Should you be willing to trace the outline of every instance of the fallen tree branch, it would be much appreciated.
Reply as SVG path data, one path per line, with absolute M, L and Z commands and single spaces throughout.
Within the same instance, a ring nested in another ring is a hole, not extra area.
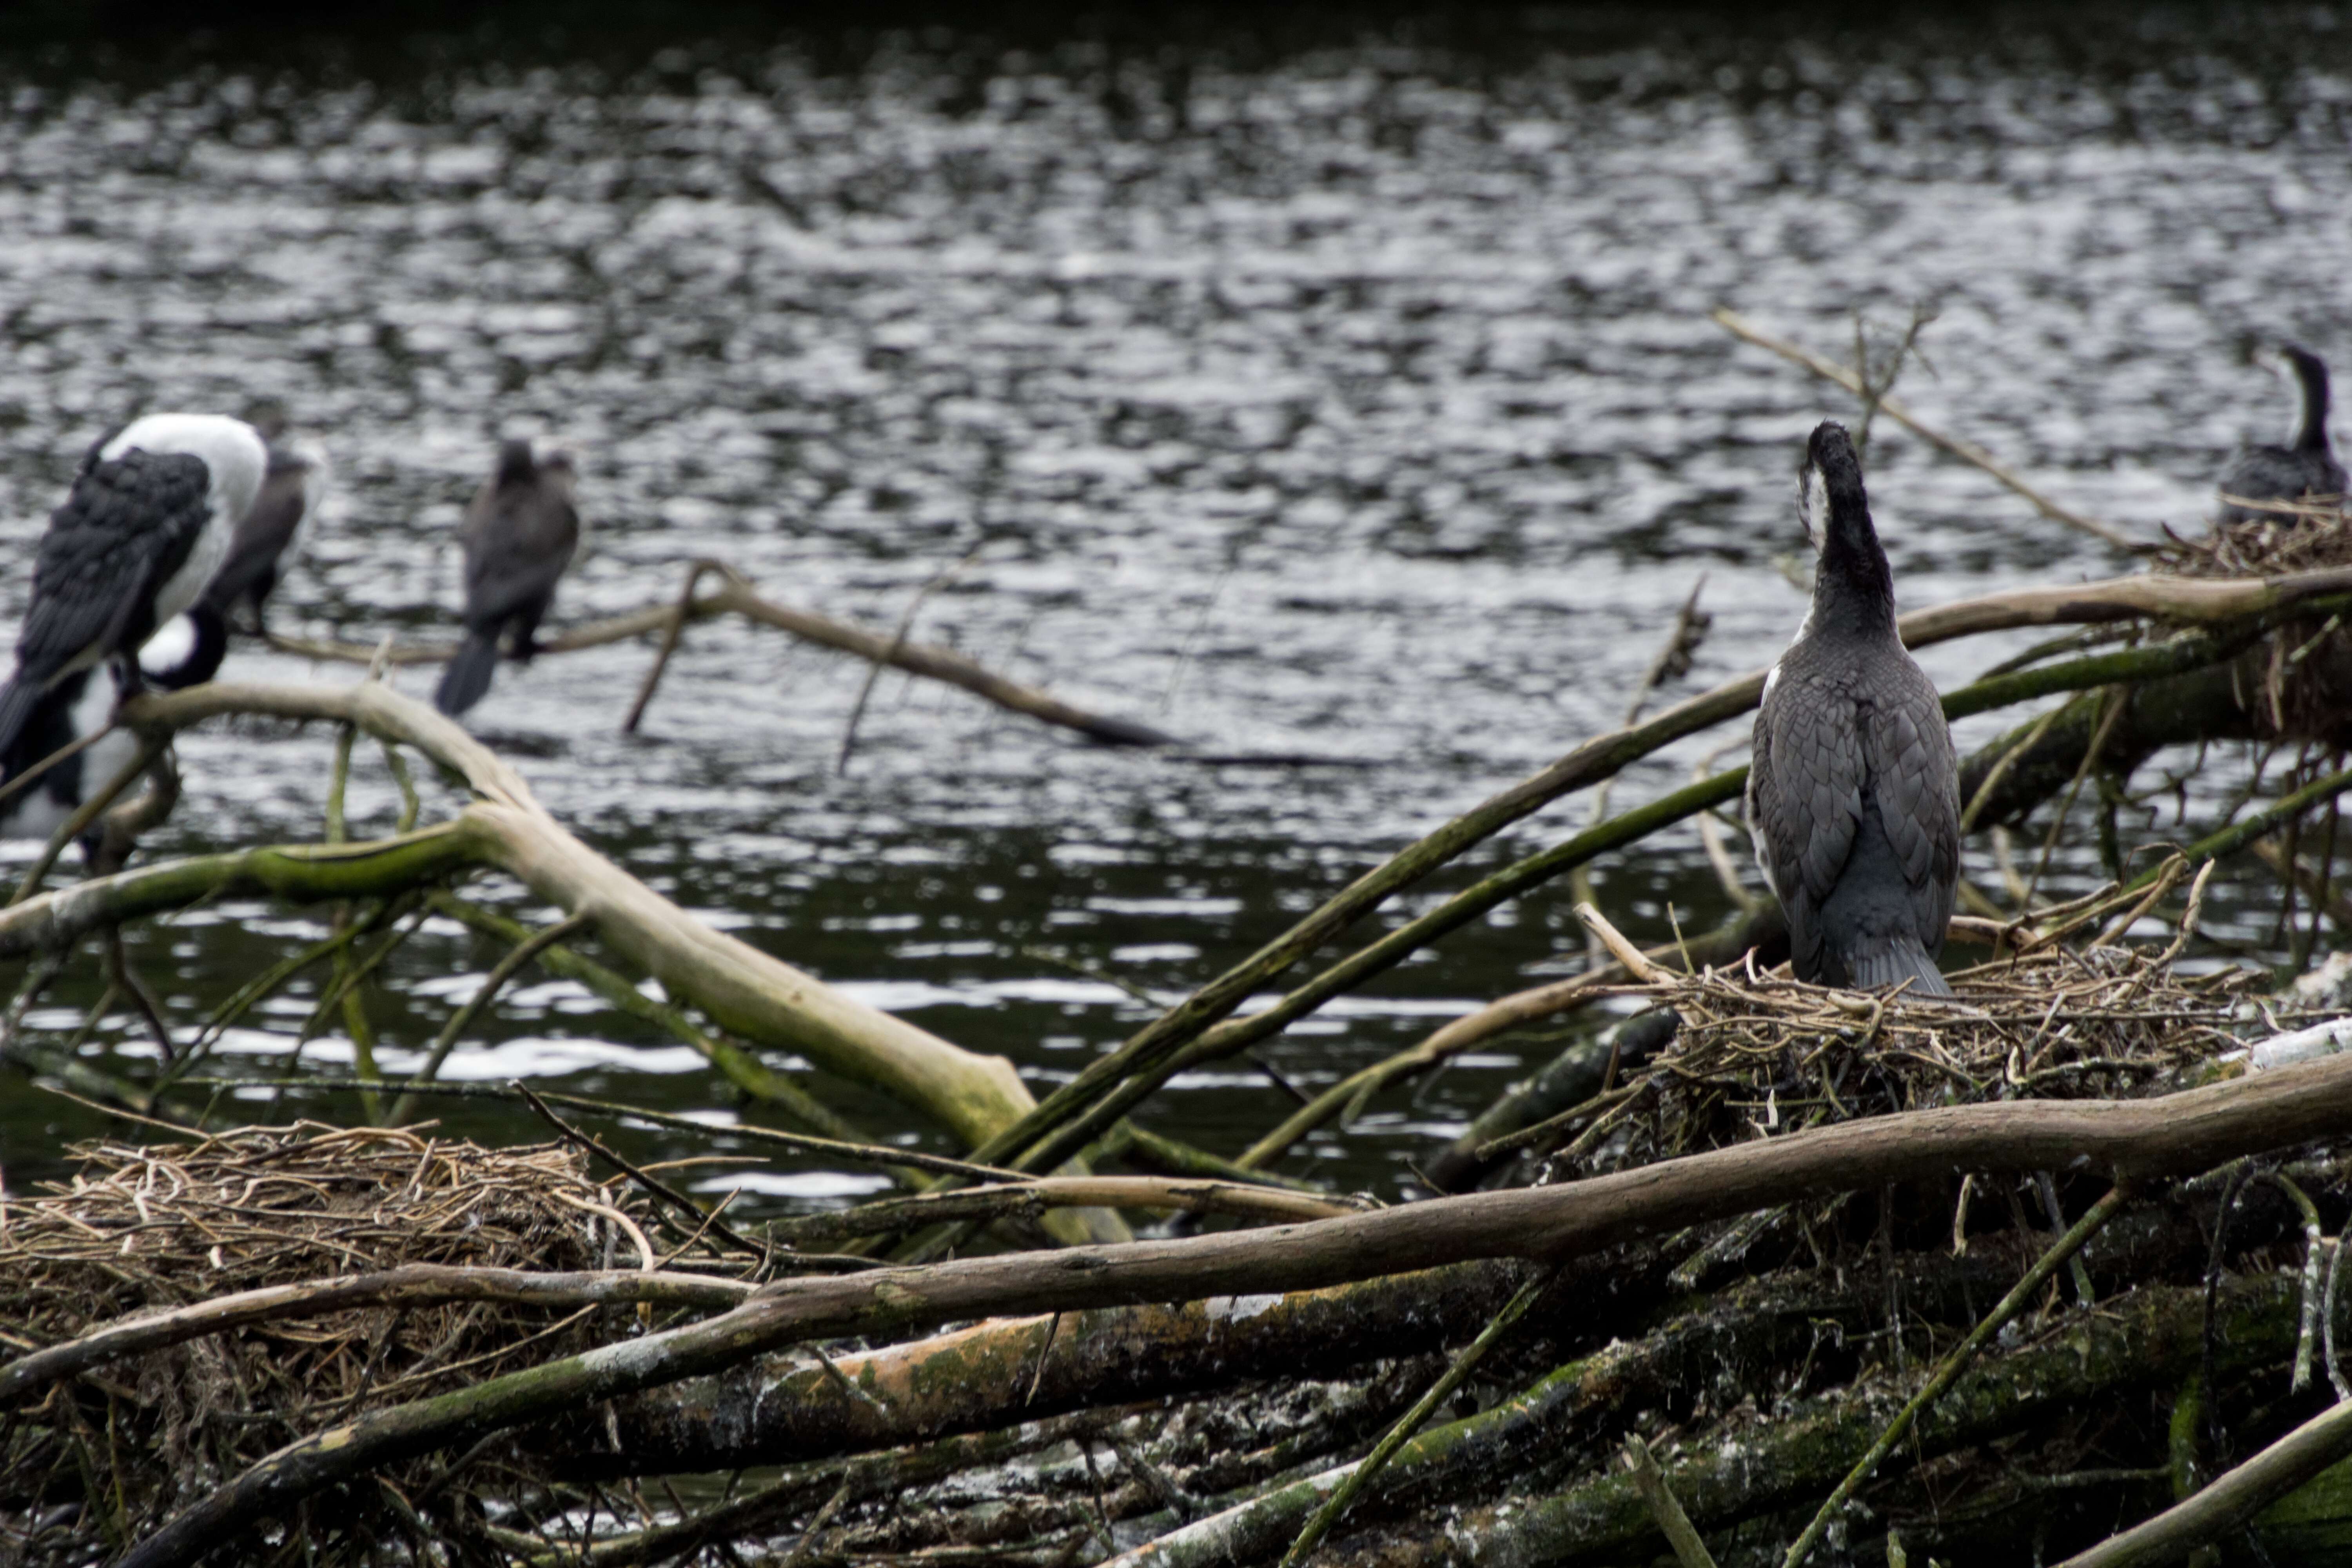
M 287 1445 L 184 1510 L 121 1559 L 126 1568 L 189 1563 L 262 1515 L 372 1467 L 648 1387 L 709 1372 L 800 1340 L 846 1333 L 887 1334 L 957 1318 L 1298 1289 L 1493 1256 L 1559 1263 L 1606 1246 L 1801 1198 L 1976 1171 L 2099 1170 L 2119 1183 L 2207 1170 L 2227 1160 L 2352 1131 L 2352 1058 L 2335 1058 L 2139 1101 L 1989 1102 L 1864 1119 L 1551 1187 L 1481 1193 L 1327 1220 L 1171 1240 L 973 1258 L 837 1278 L 777 1281 L 720 1316 L 497 1378 L 458 1394 L 377 1411 Z
M 1146 1208 L 1217 1214 L 1256 1219 L 1317 1219 L 1361 1211 L 1362 1205 L 1265 1186 L 1211 1181 L 1175 1181 L 1155 1176 L 1072 1176 L 1041 1178 L 1023 1183 L 956 1189 L 906 1197 L 887 1198 L 842 1210 L 781 1220 L 770 1226 L 771 1234 L 795 1246 L 831 1245 L 850 1237 L 889 1234 L 944 1221 L 1017 1215 L 1039 1216 L 1053 1207 Z
M 951 649 L 918 642 L 902 642 L 857 626 L 766 599 L 727 567 L 711 562 L 704 568 L 726 571 L 729 580 L 716 591 L 694 595 L 690 603 L 656 605 L 573 628 L 540 643 L 541 654 L 562 654 L 662 633 L 670 640 L 661 658 L 665 664 L 682 624 L 732 614 L 786 633 L 802 640 L 963 689 L 1003 708 L 1117 745 L 1152 747 L 1182 745 L 1181 739 L 1139 722 L 1099 715 L 1001 676 Z M 371 645 L 274 637 L 268 642 L 278 650 L 318 659 L 366 665 L 378 658 L 379 648 Z M 453 645 L 396 645 L 385 654 L 388 662 L 399 665 L 445 663 L 457 650 Z M 651 694 L 650 677 L 638 703 Z
M 521 1438 L 570 1475 L 667 1474 L 797 1462 L 1003 1426 L 1102 1404 L 1192 1394 L 1255 1378 L 1329 1375 L 1385 1357 L 1410 1356 L 1472 1331 L 1508 1297 L 1521 1272 L 1509 1265 L 1479 1263 L 1393 1275 L 1318 1290 L 1073 1311 L 1000 1319 L 867 1352 L 829 1352 L 839 1370 L 871 1398 L 856 1399 L 808 1355 L 787 1351 L 615 1402 L 616 1452 L 603 1433 L 557 1420 Z M 1654 1295 L 1657 1268 L 1633 1273 L 1596 1264 L 1573 1267 L 1570 1279 L 1596 1289 L 1612 1287 L 1612 1307 L 1627 1324 Z
M 2202 1341 L 2203 1291 L 2196 1287 L 2153 1287 L 2078 1316 L 2051 1343 L 2010 1353 L 2000 1363 L 1964 1375 L 1953 1394 L 1916 1427 L 1911 1450 L 1925 1460 L 2028 1426 L 2053 1411 L 2079 1411 L 2196 1368 Z M 1521 1496 L 1445 1511 L 1442 1524 L 1391 1531 L 1360 1557 L 1343 1548 L 1326 1555 L 1335 1563 L 1412 1563 L 1420 1568 L 1533 1568 L 1568 1559 L 1611 1561 L 1655 1545 L 1662 1538 L 1631 1476 L 1620 1469 L 1547 1495 Z M 1813 1494 L 1864 1454 L 1879 1429 L 1883 1400 L 1874 1390 L 1847 1391 L 1780 1414 L 1743 1441 L 1686 1447 L 1668 1473 L 1673 1490 L 1695 1526 L 1723 1528 Z M 2235 1284 L 2225 1294 L 2219 1371 L 2238 1372 L 2272 1363 L 2293 1351 L 2296 1317 L 2293 1282 L 2270 1276 Z
M 232 712 L 352 723 L 381 738 L 409 744 L 462 775 L 478 798 L 449 825 L 384 843 L 434 845 L 446 858 L 418 881 L 467 861 L 496 864 L 569 914 L 592 919 L 604 943 L 734 1033 L 801 1052 L 824 1068 L 873 1086 L 940 1121 L 969 1143 L 981 1142 L 1030 1107 L 1031 1098 L 1006 1060 L 978 1056 L 834 989 L 736 938 L 709 928 L 582 843 L 544 810 L 516 771 L 451 721 L 422 703 L 371 681 L 349 688 L 213 684 L 138 698 L 124 706 L 123 720 L 136 729 L 179 729 Z M 305 864 L 387 852 L 383 845 L 283 852 Z M 48 897 L 54 906 L 68 902 L 100 884 L 88 883 Z M 0 952 L 7 951 L 7 917 L 0 916 Z M 357 896 L 331 888 L 306 897 Z M 281 878 L 286 897 L 303 879 Z M 39 909 L 36 899 L 8 915 Z
M 2063 1562 L 2058 1568 L 2148 1568 L 2182 1560 L 2200 1546 L 2214 1542 L 2352 1453 L 2352 1405 L 2339 1404 L 2309 1421 L 2178 1505 Z
M 57 1380 L 68 1378 L 112 1361 L 261 1322 L 318 1316 L 358 1307 L 392 1306 L 415 1308 L 466 1300 L 549 1307 L 634 1303 L 702 1308 L 731 1308 L 753 1292 L 750 1283 L 685 1273 L 632 1270 L 541 1273 L 505 1268 L 411 1264 L 391 1269 L 244 1291 L 119 1321 L 0 1364 L 0 1405 L 24 1397 Z
M 1822 1504 L 1783 1558 L 1783 1568 L 1799 1568 L 1880 1462 L 1904 1440 L 1922 1415 L 1954 1384 L 1983 1346 L 2008 1323 L 2116 1213 L 2126 1199 L 2126 1189 L 2120 1184 L 2105 1195 L 2041 1257 L 2014 1287 L 1947 1357 L 1921 1390 L 1902 1408 Z

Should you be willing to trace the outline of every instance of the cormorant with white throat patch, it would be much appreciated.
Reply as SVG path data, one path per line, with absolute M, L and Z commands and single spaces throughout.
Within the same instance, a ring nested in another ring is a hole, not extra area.
M 500 638 L 511 630 L 510 658 L 526 663 L 537 653 L 536 630 L 576 549 L 581 527 L 573 500 L 574 469 L 569 454 L 557 449 L 537 458 L 528 439 L 502 443 L 497 470 L 471 500 L 458 534 L 465 559 L 467 637 L 448 666 L 436 693 L 436 707 L 453 717 L 469 709 L 488 691 L 500 654 Z
M 2333 454 L 2326 427 L 2330 408 L 2329 377 L 2325 363 L 2300 345 L 2282 344 L 2278 353 L 2297 378 L 2301 392 L 2299 426 L 2286 446 L 2252 446 L 2239 452 L 2219 483 L 2221 495 L 2248 501 L 2296 501 L 2310 498 L 2343 499 L 2347 489 L 2347 470 Z M 2226 524 L 2265 518 L 2290 524 L 2296 521 L 2292 514 L 2238 504 L 2237 500 L 2224 499 L 2220 520 Z
M 110 659 L 121 691 L 134 694 L 142 685 L 135 653 L 161 626 L 194 606 L 226 552 L 231 531 L 251 507 L 263 481 L 268 455 L 259 436 L 242 421 L 209 415 L 165 414 L 144 416 L 102 440 L 87 456 L 65 502 L 54 512 L 36 554 L 30 600 L 17 642 L 16 668 L 0 694 L 0 756 L 12 752 L 44 698 L 72 677 Z
M 1786 912 L 1797 978 L 1834 986 L 1877 987 L 1909 981 L 1911 995 L 1950 995 L 1936 963 L 1950 919 L 1957 887 L 1959 810 L 1955 752 L 1936 689 L 1903 646 L 1897 632 L 1891 573 L 1872 521 L 1858 458 L 1844 427 L 1826 421 L 1811 433 L 1802 470 L 1801 514 L 1819 553 L 1811 605 L 1794 641 L 1769 674 L 1755 727 L 1746 810 L 1759 865 Z

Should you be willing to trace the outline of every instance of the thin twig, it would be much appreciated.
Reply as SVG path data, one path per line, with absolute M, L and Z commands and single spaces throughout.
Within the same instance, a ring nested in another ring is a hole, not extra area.
M 51 836 L 39 856 L 23 876 L 6 904 L 13 907 L 31 898 L 66 847 L 77 839 L 110 806 L 116 798 L 145 772 L 161 753 L 166 742 L 153 740 L 143 741 L 139 753 L 121 769 L 101 789 L 89 797 Z
M 661 646 L 620 729 L 624 734 L 634 734 L 681 639 L 683 631 L 693 612 L 697 591 L 705 574 L 719 572 L 738 582 L 741 581 L 725 563 L 701 557 L 691 563 L 679 597 L 664 631 Z
M 530 1087 L 516 1079 L 509 1086 L 567 1141 L 607 1162 L 639 1184 L 646 1191 L 680 1211 L 699 1227 L 714 1231 L 743 1252 L 757 1253 L 761 1247 L 740 1235 L 685 1194 L 618 1154 L 604 1142 L 564 1121 Z
M 2024 1278 L 1978 1325 L 1898 1415 L 1829 1497 L 1786 1554 L 1781 1568 L 1798 1568 L 1876 1466 L 1901 1443 L 1921 1414 L 1949 1389 L 1981 1348 L 2041 1290 L 2053 1274 L 2115 1215 L 2126 1200 L 2128 1189 L 2120 1184 L 2106 1194 L 2028 1270 Z
M 1628 1434 L 1623 1447 L 1628 1467 L 1652 1516 L 1670 1545 L 1681 1568 L 1716 1568 L 1715 1561 L 1672 1490 L 1649 1447 L 1638 1434 Z
M 2061 504 L 2027 483 L 1979 445 L 1929 427 L 1891 395 L 1879 397 L 1876 408 L 1930 443 L 1979 468 L 2047 516 L 2125 550 L 2144 553 L 2154 547 L 2131 538 L 2113 526 Z M 1768 334 L 1728 309 L 1717 308 L 1710 318 L 1738 337 L 1775 353 L 1860 395 L 1864 389 L 1852 371 L 1800 346 Z
M 594 917 L 582 910 L 541 930 L 506 953 L 474 994 L 446 1022 L 427 1056 L 394 1107 L 390 1121 L 396 1125 L 413 1112 L 415 1088 L 434 1079 L 467 1027 L 499 993 L 511 977 L 546 948 L 589 926 Z
M 1354 1467 L 1328 1500 L 1310 1519 L 1282 1560 L 1281 1568 L 1297 1568 L 1395 1454 L 1444 1400 L 1450 1397 L 1501 1337 L 1559 1276 L 1558 1268 L 1525 1283 L 1423 1397 L 1391 1426 L 1369 1456 Z
M 845 774 L 852 755 L 858 727 L 874 689 L 884 668 L 895 660 L 907 643 L 916 617 L 928 599 L 973 563 L 986 545 L 984 539 L 955 564 L 934 575 L 915 594 L 901 617 L 886 650 L 872 661 L 845 724 L 836 761 L 836 774 Z

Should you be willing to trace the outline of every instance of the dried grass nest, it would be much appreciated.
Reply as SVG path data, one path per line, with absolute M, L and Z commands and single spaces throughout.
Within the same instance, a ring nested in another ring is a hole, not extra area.
M 253 1289 L 413 1263 L 576 1270 L 636 1264 L 643 1200 L 590 1180 L 582 1155 L 562 1144 L 498 1150 L 435 1136 L 429 1127 L 345 1129 L 305 1122 L 147 1148 L 109 1142 L 76 1146 L 82 1171 L 29 1200 L 0 1201 L 0 1351 L 11 1354 L 67 1340 L 118 1317 Z M 0 1411 L 0 1520 L 19 1533 L 76 1499 L 104 1499 L 111 1518 L 53 1521 L 42 1539 L 63 1533 L 89 1543 L 93 1521 L 119 1547 L 295 1436 L 367 1409 L 424 1396 L 533 1361 L 569 1354 L 614 1337 L 613 1308 L 561 1310 L 478 1303 L 343 1310 L 316 1319 L 273 1321 L 133 1357 L 51 1388 L 43 1401 Z M 333 1504 L 337 1524 L 355 1525 L 349 1502 Z M 373 1492 L 353 1498 L 362 1512 L 384 1506 Z
M 2190 976 L 2175 973 L 2170 956 L 2103 945 L 2075 952 L 2053 946 L 1955 973 L 1952 1003 L 1871 995 L 1797 982 L 1781 971 L 1713 970 L 1616 989 L 1675 1011 L 1681 1021 L 1675 1037 L 1622 1085 L 1586 1104 L 1581 1127 L 1550 1159 L 1549 1179 L 1560 1180 L 1633 1166 L 1854 1117 L 1986 1100 L 2022 1098 L 2121 1098 L 2165 1091 L 2219 1070 L 2218 1057 L 2242 1045 L 2246 1032 L 2273 1033 L 2326 1012 L 2268 997 L 2272 977 L 2253 969 L 2229 967 Z

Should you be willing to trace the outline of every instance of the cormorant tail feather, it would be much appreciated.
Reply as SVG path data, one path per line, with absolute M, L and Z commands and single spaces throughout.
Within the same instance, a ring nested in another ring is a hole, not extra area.
M 1886 939 L 1867 952 L 1846 955 L 1853 985 L 1858 988 L 1875 988 L 1912 981 L 1905 995 L 1950 997 L 1953 992 L 1933 959 L 1914 937 L 1903 935 Z
M 488 690 L 499 658 L 497 627 L 486 632 L 470 631 L 446 668 L 436 695 L 436 705 L 442 713 L 454 717 L 461 714 L 479 700 Z

